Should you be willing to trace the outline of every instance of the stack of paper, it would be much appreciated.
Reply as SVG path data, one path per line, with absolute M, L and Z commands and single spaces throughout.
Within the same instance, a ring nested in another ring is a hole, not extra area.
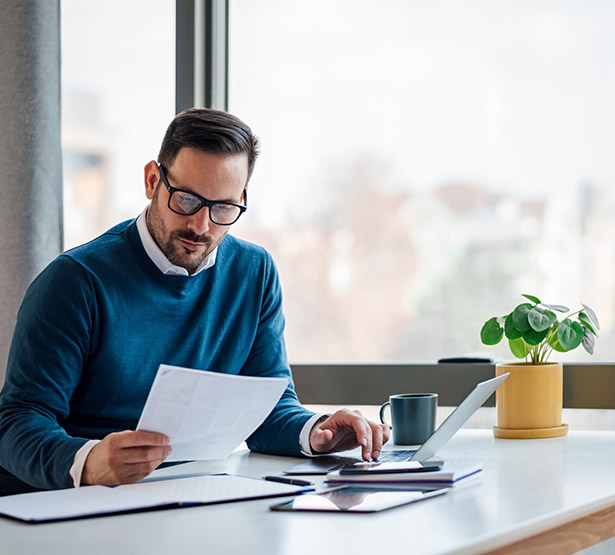
M 411 484 L 415 485 L 422 484 L 447 485 L 452 485 L 460 480 L 474 476 L 482 470 L 482 463 L 467 463 L 445 462 L 441 469 L 437 471 L 421 472 L 409 472 L 379 473 L 367 472 L 363 473 L 341 474 L 339 470 L 328 473 L 326 480 L 330 483 L 395 484 Z

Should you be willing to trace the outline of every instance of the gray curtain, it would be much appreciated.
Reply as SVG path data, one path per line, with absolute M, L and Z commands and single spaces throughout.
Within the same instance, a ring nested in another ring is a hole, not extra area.
M 46 264 L 62 251 L 62 168 L 60 130 L 60 0 L 3 0 L 0 15 L 0 384 L 4 379 L 6 361 L 18 309 L 27 286 Z

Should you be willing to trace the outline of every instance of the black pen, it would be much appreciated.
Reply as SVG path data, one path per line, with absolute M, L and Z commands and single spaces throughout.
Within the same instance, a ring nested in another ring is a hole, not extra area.
M 311 482 L 307 481 L 298 479 L 282 477 L 278 476 L 266 476 L 261 479 L 268 481 L 277 482 L 285 484 L 300 486 L 310 486 L 315 485 Z

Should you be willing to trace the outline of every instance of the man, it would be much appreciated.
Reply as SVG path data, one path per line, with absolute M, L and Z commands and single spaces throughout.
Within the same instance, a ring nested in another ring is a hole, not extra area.
M 160 363 L 242 375 L 291 377 L 283 337 L 284 322 L 280 286 L 273 261 L 265 250 L 226 234 L 248 206 L 248 184 L 258 153 L 258 141 L 246 124 L 228 113 L 195 108 L 178 114 L 167 130 L 157 161 L 145 165 L 145 189 L 150 205 L 136 220 L 123 222 L 91 242 L 61 254 L 31 284 L 22 303 L 10 351 L 5 385 L 0 395 L 0 494 L 92 484 L 111 485 L 135 482 L 151 473 L 170 454 L 169 438 L 157 433 L 134 430 Z M 360 413 L 342 410 L 330 416 L 314 414 L 300 405 L 291 382 L 269 417 L 246 441 L 252 450 L 285 455 L 315 454 L 361 446 L 364 460 L 376 458 L 389 436 L 388 428 L 365 419 Z

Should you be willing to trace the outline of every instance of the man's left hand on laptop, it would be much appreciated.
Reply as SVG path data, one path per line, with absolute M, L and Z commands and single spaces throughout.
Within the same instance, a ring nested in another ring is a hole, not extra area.
M 389 440 L 390 432 L 388 426 L 368 420 L 358 411 L 343 409 L 338 411 L 322 422 L 314 426 L 310 433 L 310 447 L 314 453 L 325 453 L 348 450 L 360 446 L 363 460 L 367 461 L 378 458 L 383 444 Z

